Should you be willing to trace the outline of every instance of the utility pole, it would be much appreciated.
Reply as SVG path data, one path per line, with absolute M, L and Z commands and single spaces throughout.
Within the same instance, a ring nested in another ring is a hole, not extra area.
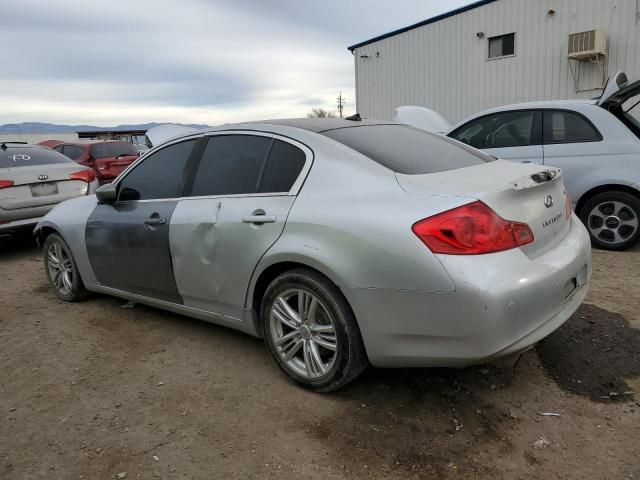
M 339 117 L 342 118 L 343 118 L 343 111 L 344 105 L 346 101 L 346 98 L 342 96 L 341 91 L 338 98 L 337 96 L 337 106 L 339 113 Z

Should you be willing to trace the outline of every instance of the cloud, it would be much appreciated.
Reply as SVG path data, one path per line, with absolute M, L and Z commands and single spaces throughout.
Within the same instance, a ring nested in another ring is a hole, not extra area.
M 303 116 L 313 105 L 333 109 L 339 90 L 347 97 L 347 112 L 354 109 L 355 99 L 352 55 L 345 49 L 348 45 L 468 2 L 462 1 L 397 0 L 393 2 L 364 0 L 311 2 L 290 0 L 185 0 L 178 2 L 152 0 L 97 2 L 80 2 L 69 0 L 22 0 L 4 5 L 0 21 L 0 105 L 0 123 L 31 121 L 109 124 L 152 121 L 174 121 L 212 124 L 271 117 Z

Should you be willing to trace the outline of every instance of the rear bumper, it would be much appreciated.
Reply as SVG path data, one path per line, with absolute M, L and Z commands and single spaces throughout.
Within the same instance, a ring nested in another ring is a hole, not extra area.
M 38 217 L 36 218 L 31 218 L 14 221 L 6 223 L 0 223 L 0 234 L 5 234 L 10 233 L 16 231 L 21 231 L 35 228 L 35 227 L 42 217 Z
M 6 227 L 9 228 L 9 226 L 36 223 L 58 204 L 49 204 L 47 205 L 42 205 L 34 207 L 16 209 L 14 210 L 6 210 L 0 209 L 0 228 Z
M 574 215 L 568 235 L 551 250 L 531 260 L 519 249 L 489 255 L 471 256 L 438 256 L 456 286 L 453 293 L 436 293 L 382 289 L 343 288 L 343 290 L 357 317 L 370 361 L 375 366 L 390 367 L 463 366 L 482 363 L 525 350 L 558 328 L 574 313 L 586 296 L 591 270 L 589 238 L 585 228 Z

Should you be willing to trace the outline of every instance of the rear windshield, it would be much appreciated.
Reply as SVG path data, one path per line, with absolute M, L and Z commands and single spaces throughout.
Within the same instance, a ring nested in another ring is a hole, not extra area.
M 492 161 L 494 158 L 445 137 L 404 125 L 368 125 L 366 126 L 342 128 L 322 132 L 322 134 L 339 142 L 363 154 L 380 164 L 398 173 L 413 175 L 433 173 L 472 166 Z
M 122 156 L 127 155 L 133 155 L 137 157 L 138 153 L 133 144 L 126 142 L 111 142 L 107 143 L 103 143 L 95 144 L 90 147 L 90 153 L 93 158 L 97 159 Z
M 9 147 L 5 149 L 0 148 L 0 168 L 23 167 L 33 165 L 57 164 L 64 163 L 74 163 L 69 159 L 56 151 L 46 148 L 24 147 Z

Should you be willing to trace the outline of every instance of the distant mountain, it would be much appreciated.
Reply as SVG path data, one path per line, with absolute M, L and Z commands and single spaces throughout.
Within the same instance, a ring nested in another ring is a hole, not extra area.
M 165 123 L 154 122 L 143 124 L 123 125 L 119 125 L 115 127 L 100 127 L 88 125 L 61 125 L 48 123 L 34 122 L 25 122 L 21 123 L 0 125 L 0 133 L 69 133 L 85 131 L 118 130 L 146 130 Z M 207 128 L 209 125 L 193 124 L 187 124 L 186 126 L 197 128 Z

